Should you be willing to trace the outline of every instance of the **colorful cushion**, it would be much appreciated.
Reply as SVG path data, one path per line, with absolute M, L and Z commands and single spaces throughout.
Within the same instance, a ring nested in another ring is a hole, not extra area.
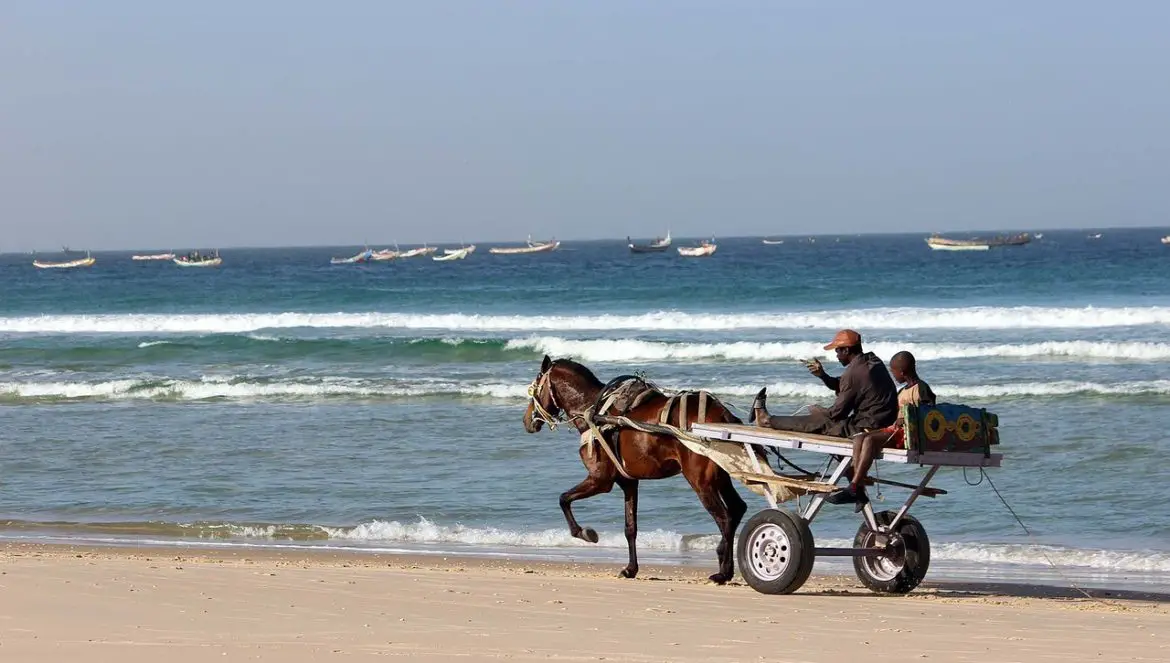
M 902 413 L 905 423 L 906 448 L 920 452 L 933 451 L 946 451 L 990 453 L 990 446 L 998 443 L 998 417 L 984 409 L 954 404 L 941 403 L 936 405 L 905 405 Z

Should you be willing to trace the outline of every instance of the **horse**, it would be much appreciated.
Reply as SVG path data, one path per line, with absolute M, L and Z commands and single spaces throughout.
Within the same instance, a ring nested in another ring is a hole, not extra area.
M 580 483 L 560 495 L 559 503 L 572 536 L 591 543 L 599 541 L 596 530 L 579 526 L 570 506 L 574 501 L 610 492 L 616 483 L 624 493 L 625 534 L 629 553 L 628 565 L 618 574 L 625 578 L 635 578 L 639 569 L 636 548 L 638 492 L 639 481 L 669 478 L 682 473 L 718 527 L 721 538 L 716 550 L 719 570 L 708 578 L 716 584 L 726 584 L 734 576 L 733 538 L 747 508 L 728 473 L 707 457 L 692 451 L 673 436 L 645 432 L 627 427 L 609 431 L 604 442 L 580 445 L 579 454 L 588 474 Z M 557 422 L 571 422 L 582 435 L 591 428 L 582 414 L 598 403 L 606 388 L 587 367 L 568 359 L 551 360 L 546 354 L 536 378 L 529 388 L 529 403 L 522 418 L 527 433 L 537 433 L 545 423 L 554 428 Z M 653 393 L 630 409 L 626 416 L 637 422 L 659 422 L 664 408 L 672 407 L 668 397 L 655 389 Z M 707 408 L 707 421 L 730 423 L 742 422 L 716 399 L 710 397 Z M 698 418 L 698 412 L 691 412 L 677 425 L 685 430 Z M 607 453 L 599 453 L 595 447 L 601 444 L 612 445 Z M 623 467 L 615 465 L 614 454 Z

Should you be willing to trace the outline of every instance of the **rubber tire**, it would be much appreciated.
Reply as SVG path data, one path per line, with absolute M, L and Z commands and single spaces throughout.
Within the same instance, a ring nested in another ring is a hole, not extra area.
M 756 514 L 742 527 L 737 543 L 737 560 L 741 575 L 746 583 L 758 592 L 766 594 L 789 594 L 799 589 L 809 579 L 815 560 L 814 539 L 807 522 L 801 517 L 784 510 L 767 509 Z M 762 526 L 773 526 L 781 528 L 789 541 L 790 561 L 779 577 L 772 579 L 761 578 L 755 574 L 751 559 L 750 541 L 754 532 Z
M 930 563 L 930 548 L 929 539 L 923 526 L 918 520 L 907 514 L 899 522 L 896 533 L 901 537 L 905 550 L 903 568 L 893 577 L 888 579 L 875 577 L 866 566 L 867 558 L 854 556 L 853 563 L 857 576 L 866 587 L 877 593 L 900 594 L 908 593 L 918 586 L 925 577 Z M 854 539 L 853 547 L 864 547 L 865 539 L 870 533 L 868 525 L 863 521 Z M 875 514 L 875 520 L 879 525 L 888 526 L 897 514 L 893 511 L 884 511 Z

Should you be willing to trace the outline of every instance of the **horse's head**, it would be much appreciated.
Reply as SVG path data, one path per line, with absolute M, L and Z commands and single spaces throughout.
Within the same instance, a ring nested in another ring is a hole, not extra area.
M 529 403 L 525 411 L 523 421 L 525 430 L 529 433 L 537 433 L 546 422 L 553 428 L 559 419 L 562 411 L 557 402 L 552 383 L 552 372 L 555 366 L 550 357 L 545 354 L 539 372 L 537 376 L 528 388 Z
M 552 429 L 560 422 L 568 421 L 592 405 L 602 385 L 588 369 L 573 361 L 562 359 L 554 361 L 546 355 L 543 359 L 539 373 L 528 388 L 529 402 L 523 418 L 525 430 L 530 433 L 536 433 L 547 423 Z

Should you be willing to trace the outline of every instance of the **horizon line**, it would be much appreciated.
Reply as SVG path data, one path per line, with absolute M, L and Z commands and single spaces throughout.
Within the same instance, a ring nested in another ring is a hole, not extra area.
M 722 237 L 727 240 L 774 238 L 798 238 L 890 236 L 930 236 L 934 234 L 947 235 L 970 233 L 1029 233 L 1033 236 L 1037 233 L 1053 233 L 1082 232 L 1096 230 L 1170 230 L 1170 225 L 1121 225 L 1054 228 L 1042 228 L 1035 230 L 1025 230 L 1002 228 L 988 228 L 939 231 L 879 231 L 828 233 L 804 233 L 729 235 Z M 259 244 L 219 245 L 229 250 L 342 248 L 405 245 L 428 245 L 435 246 L 458 243 L 465 246 L 474 244 L 495 245 L 523 244 L 525 240 L 449 240 L 414 242 L 366 242 L 350 244 L 318 244 L 314 243 L 269 245 Z M 57 253 L 68 247 L 70 252 L 98 251 L 103 252 L 129 252 L 162 250 L 157 247 L 75 248 L 63 243 L 59 248 L 50 250 L 36 249 L 0 251 L 0 255 L 25 255 L 33 253 Z M 589 243 L 611 242 L 624 243 L 627 238 L 604 237 L 600 238 L 579 238 L 561 239 L 560 242 Z M 675 239 L 707 239 L 711 234 L 696 235 L 677 235 Z M 195 248 L 188 250 L 224 250 Z M 169 248 L 165 250 L 181 253 Z

